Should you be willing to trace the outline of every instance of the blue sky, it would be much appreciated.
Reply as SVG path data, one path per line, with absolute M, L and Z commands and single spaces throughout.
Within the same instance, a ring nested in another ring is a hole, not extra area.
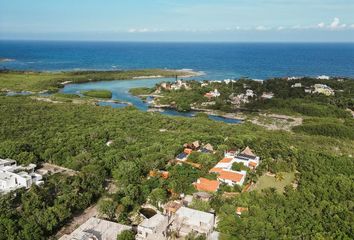
M 354 0 L 31 0 L 0 0 L 0 39 L 39 39 L 62 40 L 97 40 L 120 41 L 251 41 L 260 42 L 264 41 L 345 42 L 354 42 Z

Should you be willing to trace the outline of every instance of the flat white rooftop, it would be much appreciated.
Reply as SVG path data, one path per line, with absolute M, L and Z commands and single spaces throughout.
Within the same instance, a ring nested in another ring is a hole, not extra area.
M 125 230 L 130 230 L 132 227 L 124 225 L 117 223 L 108 221 L 92 217 L 80 226 L 69 235 L 62 236 L 59 240 L 115 240 L 118 234 Z

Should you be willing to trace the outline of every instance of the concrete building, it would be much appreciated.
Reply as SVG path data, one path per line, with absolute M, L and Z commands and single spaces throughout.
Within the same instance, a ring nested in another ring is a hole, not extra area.
M 108 221 L 99 219 L 94 217 L 92 217 L 80 226 L 70 234 L 63 235 L 59 240 L 113 240 L 117 239 L 117 235 L 121 233 L 122 231 L 127 230 L 133 229 L 129 226 L 124 225 L 113 222 Z
M 167 232 L 169 223 L 168 218 L 168 217 L 159 213 L 148 219 L 145 219 L 142 223 L 138 225 L 136 239 L 139 240 L 155 240 L 159 239 L 160 240 L 167 239 Z
M 185 207 L 180 207 L 177 211 L 174 217 L 171 228 L 172 231 L 176 231 L 180 237 L 186 237 L 189 233 L 194 232 L 198 234 L 205 234 L 207 238 L 212 234 L 214 227 L 215 221 L 215 217 L 213 214 L 200 211 L 192 209 Z

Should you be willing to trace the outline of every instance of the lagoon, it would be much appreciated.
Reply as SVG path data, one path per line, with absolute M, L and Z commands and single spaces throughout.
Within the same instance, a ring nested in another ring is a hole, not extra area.
M 130 103 L 138 109 L 142 111 L 147 111 L 149 108 L 149 103 L 145 102 L 141 99 L 129 93 L 130 88 L 147 87 L 153 87 L 157 84 L 164 81 L 172 81 L 175 79 L 167 78 L 154 78 L 150 79 L 145 79 L 123 80 L 104 81 L 75 84 L 67 84 L 64 88 L 60 90 L 61 93 L 72 94 L 79 94 L 83 91 L 100 89 L 103 90 L 108 90 L 112 92 L 112 100 L 118 100 L 124 103 L 116 103 L 108 101 L 103 101 L 98 103 L 99 106 L 110 106 L 113 108 L 122 108 L 128 105 L 125 103 Z M 197 112 L 192 111 L 188 112 L 179 112 L 175 110 L 171 109 L 165 109 L 161 114 L 173 116 L 194 117 Z M 208 115 L 210 119 L 215 121 L 219 121 L 232 124 L 241 123 L 241 120 L 221 117 L 220 116 Z

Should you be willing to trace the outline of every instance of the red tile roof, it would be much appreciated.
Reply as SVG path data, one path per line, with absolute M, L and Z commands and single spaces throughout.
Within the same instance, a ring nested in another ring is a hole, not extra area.
M 185 148 L 184 151 L 184 153 L 189 154 L 191 154 L 193 150 L 189 148 Z
M 240 182 L 244 176 L 243 174 L 229 171 L 222 171 L 224 170 L 220 171 L 219 176 L 217 176 L 221 179 L 230 180 L 234 182 Z
M 212 192 L 216 192 L 219 187 L 220 183 L 216 180 L 211 180 L 204 178 L 199 178 L 197 182 L 196 184 L 195 182 L 195 186 L 197 190 L 202 191 Z
M 232 158 L 223 158 L 223 159 L 218 162 L 220 163 L 229 163 L 234 159 Z

